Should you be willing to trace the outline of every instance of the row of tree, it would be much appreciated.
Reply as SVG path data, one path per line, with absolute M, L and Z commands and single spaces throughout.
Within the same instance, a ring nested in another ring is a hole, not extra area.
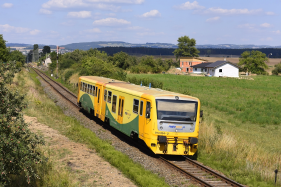
M 4 40 L 2 35 L 0 35 L 0 110 L 0 135 L 1 139 L 0 144 L 0 186 L 11 186 L 11 180 L 20 175 L 24 174 L 26 178 L 27 183 L 29 183 L 33 180 L 39 177 L 36 173 L 36 165 L 46 161 L 46 158 L 42 155 L 38 149 L 38 145 L 43 145 L 44 143 L 43 139 L 29 130 L 28 125 L 23 118 L 22 111 L 27 105 L 24 101 L 24 96 L 17 90 L 11 88 L 10 86 L 16 73 L 22 69 L 15 63 L 23 63 L 25 59 L 20 52 L 16 51 L 10 52 L 8 48 L 6 48 L 6 41 Z
M 11 52 L 7 47 L 6 49 L 6 43 L 4 39 L 3 40 L 3 35 L 0 35 L 0 53 L 1 59 L 3 62 L 14 61 L 15 61 L 18 67 L 23 65 L 25 63 L 26 59 L 26 57 L 19 51 L 15 50 Z

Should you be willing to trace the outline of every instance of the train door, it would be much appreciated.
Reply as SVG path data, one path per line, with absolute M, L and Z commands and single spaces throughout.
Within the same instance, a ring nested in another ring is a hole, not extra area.
M 120 125 L 121 124 L 123 123 L 123 119 L 124 105 L 124 97 L 123 96 L 119 96 L 119 101 L 118 114 L 117 121 Z
M 108 92 L 105 88 L 105 86 L 103 86 L 103 90 L 102 94 L 103 92 L 101 102 L 102 103 L 101 106 L 101 118 L 100 118 L 103 122 L 105 119 L 105 115 L 106 107 L 107 95 L 108 93 L 106 92 Z
M 152 123 L 151 120 L 151 101 L 146 99 L 141 99 L 140 108 L 140 112 L 139 129 L 139 134 L 142 139 L 147 138 L 149 137 Z
M 101 116 L 101 94 L 102 86 L 97 84 L 96 83 L 96 87 L 97 91 L 96 89 L 97 97 L 96 96 L 97 100 L 96 111 L 96 116 L 100 118 Z

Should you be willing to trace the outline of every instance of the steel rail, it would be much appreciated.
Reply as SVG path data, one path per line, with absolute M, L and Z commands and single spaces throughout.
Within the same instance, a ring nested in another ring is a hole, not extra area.
M 189 172 L 174 164 L 168 160 L 164 158 L 161 156 L 160 155 L 159 159 L 164 162 L 167 163 L 167 164 L 181 172 L 183 174 L 194 180 L 198 183 L 206 187 L 212 187 L 214 186 L 210 184 L 199 178 L 195 176 Z
M 216 178 L 222 180 L 220 181 L 207 181 L 196 176 L 191 172 L 190 172 L 176 164 L 175 164 L 159 155 L 159 159 L 163 162 L 167 164 L 180 172 L 201 185 L 206 187 L 223 186 L 244 187 L 244 186 L 210 169 L 203 165 L 196 162 L 191 159 L 184 156 L 185 162 L 187 162 L 196 168 L 197 168 Z M 73 96 L 75 98 L 77 98 L 77 96 L 71 92 L 66 88 L 50 78 L 44 74 L 44 73 L 37 69 L 30 66 L 37 74 L 49 84 L 66 99 L 70 102 L 76 107 L 80 109 L 80 107 L 75 103 L 74 103 L 50 83 L 51 82 L 57 85 L 62 89 Z M 215 182 L 225 182 L 225 185 L 219 184 L 210 184 Z M 140 148 L 142 146 L 133 141 L 131 142 L 133 144 Z M 124 135 L 121 132 L 120 135 Z M 124 137 L 128 138 L 128 135 Z M 117 130 L 115 129 L 113 128 L 113 130 Z
M 77 104 L 77 103 L 72 101 L 71 99 L 66 96 L 64 95 L 66 94 L 61 93 L 61 91 L 53 86 L 52 83 L 56 84 L 58 86 L 64 91 L 71 95 L 76 100 L 77 100 L 77 96 L 71 92 L 66 88 L 60 84 L 53 80 L 43 73 L 37 69 L 30 66 L 36 73 L 50 85 L 62 96 L 70 102 L 76 107 L 80 109 L 80 108 Z
M 228 184 L 232 186 L 239 187 L 244 187 L 244 186 L 224 176 L 214 171 L 199 163 L 185 156 L 184 155 L 185 160 L 189 163 L 196 167 L 201 169 L 215 177 L 218 178 Z

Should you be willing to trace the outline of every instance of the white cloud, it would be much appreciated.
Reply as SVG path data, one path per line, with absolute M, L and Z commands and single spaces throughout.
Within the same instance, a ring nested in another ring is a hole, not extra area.
M 272 26 L 268 23 L 264 23 L 260 25 L 260 26 L 264 28 L 268 28 Z
M 126 28 L 129 30 L 139 30 L 144 29 L 142 27 L 138 26 L 133 26 L 131 27 Z
M 157 10 L 152 10 L 150 11 L 145 13 L 140 16 L 141 17 L 147 18 L 152 17 L 160 17 L 161 15 L 161 13 Z
M 164 35 L 164 32 L 140 32 L 142 33 L 137 33 L 137 35 L 142 36 L 153 36 L 160 35 Z
M 26 28 L 18 27 L 11 26 L 7 24 L 3 25 L 0 25 L 0 31 L 2 32 L 17 33 L 25 33 L 29 31 L 31 29 Z
M 92 29 L 86 30 L 86 32 L 93 33 L 101 33 L 101 30 L 98 28 L 94 28 Z
M 40 12 L 42 14 L 52 14 L 52 11 L 45 9 L 40 9 L 39 13 Z
M 11 3 L 5 3 L 1 6 L 4 8 L 9 8 L 13 7 L 13 4 Z
M 218 17 L 213 17 L 206 20 L 206 22 L 214 22 L 219 20 L 221 18 L 217 16 Z
M 8 24 L 4 24 L 6 25 L 0 25 L 0 32 L 9 33 L 13 33 L 22 34 L 29 33 L 31 35 L 35 35 L 39 33 L 40 31 L 36 29 L 34 30 L 28 29 L 30 28 L 16 27 L 12 26 Z
M 238 28 L 242 28 L 251 29 L 255 29 L 255 24 L 251 24 L 247 23 L 247 24 L 238 25 Z
M 29 32 L 31 35 L 36 35 L 42 31 L 36 29 Z
M 98 3 L 96 2 L 109 3 L 115 3 L 130 4 L 141 4 L 146 0 L 88 0 L 89 2 L 93 2 Z
M 275 15 L 275 13 L 273 12 L 266 12 L 266 15 Z
M 275 31 L 271 31 L 276 34 L 281 34 L 281 31 L 279 30 Z
M 262 38 L 259 40 L 264 41 L 270 41 L 274 40 L 270 37 L 265 37 L 267 38 Z
M 79 12 L 70 12 L 66 15 L 69 17 L 76 18 L 87 18 L 91 17 L 91 12 L 89 11 L 81 11 Z
M 262 9 L 249 10 L 247 9 L 230 9 L 214 8 L 210 8 L 204 12 L 207 13 L 211 13 L 227 15 L 240 15 L 238 14 L 244 15 L 248 15 L 257 14 L 262 12 Z
M 123 19 L 111 18 L 107 18 L 103 19 L 97 20 L 93 22 L 94 25 L 107 26 L 113 26 L 128 25 L 132 23 L 128 21 Z
M 204 6 L 200 6 L 197 1 L 192 2 L 192 3 L 188 1 L 178 6 L 175 6 L 176 8 L 184 10 L 195 10 L 202 9 L 206 8 Z
M 75 8 L 89 8 L 89 7 L 97 9 L 107 10 L 116 11 L 120 10 L 121 7 L 120 6 L 116 6 L 116 4 L 141 4 L 145 1 L 143 0 L 49 0 L 49 1 L 43 4 L 42 3 L 42 8 L 47 9 L 51 9 L 58 8 L 62 9 Z
M 81 6 L 86 6 L 86 4 L 82 1 L 84 0 L 49 0 L 48 2 L 43 4 L 42 7 L 47 9 L 52 8 L 67 8 Z

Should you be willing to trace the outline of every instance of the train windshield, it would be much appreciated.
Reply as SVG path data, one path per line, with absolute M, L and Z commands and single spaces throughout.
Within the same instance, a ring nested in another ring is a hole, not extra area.
M 160 120 L 164 120 L 183 121 L 196 121 L 198 103 L 193 101 L 179 100 L 158 99 L 157 99 L 156 101 L 157 107 L 157 119 Z

